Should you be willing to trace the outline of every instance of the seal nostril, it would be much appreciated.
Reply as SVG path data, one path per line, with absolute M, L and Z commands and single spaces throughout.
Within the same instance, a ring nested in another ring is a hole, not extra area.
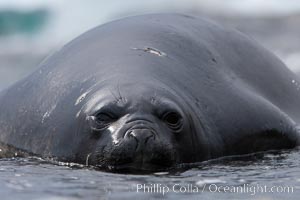
M 155 138 L 154 134 L 149 136 L 145 139 L 144 144 L 146 144 L 150 138 L 156 139 Z
M 138 145 L 139 141 L 135 136 L 133 133 L 133 131 L 131 131 L 128 133 L 128 137 L 131 138 L 135 140 Z
M 126 134 L 128 137 L 129 138 L 133 138 L 140 144 L 146 144 L 149 140 L 150 138 L 155 139 L 155 135 L 153 131 L 146 129 L 134 129 L 136 130 L 131 130 Z

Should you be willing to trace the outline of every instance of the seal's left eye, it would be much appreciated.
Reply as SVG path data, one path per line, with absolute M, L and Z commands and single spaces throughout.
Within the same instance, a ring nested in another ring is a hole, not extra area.
M 173 124 L 174 125 L 178 123 L 180 119 L 178 115 L 175 113 L 171 113 L 169 114 L 165 117 L 165 121 L 169 124 Z
M 170 113 L 166 113 L 163 117 L 163 120 L 167 123 L 169 127 L 176 131 L 178 131 L 182 126 L 182 118 L 178 113 L 174 112 L 168 112 Z

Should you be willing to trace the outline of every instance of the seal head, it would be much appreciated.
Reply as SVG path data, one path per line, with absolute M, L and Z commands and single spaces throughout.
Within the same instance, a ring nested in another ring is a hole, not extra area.
M 183 99 L 174 91 L 157 83 L 153 84 L 154 81 L 138 81 L 136 82 L 113 86 L 101 83 L 99 88 L 97 85 L 85 98 L 85 102 L 81 102 L 82 108 L 78 117 L 81 120 L 87 121 L 79 129 L 89 135 L 88 140 L 83 140 L 79 146 L 89 146 L 89 153 L 83 151 L 81 157 L 88 155 L 87 162 L 89 164 L 111 169 L 154 170 L 165 169 L 179 163 L 190 162 L 195 159 L 194 157 L 199 150 L 199 145 L 193 139 L 192 135 L 199 135 L 199 133 L 195 133 L 196 129 L 189 117 L 187 106 Z M 196 156 L 203 155 L 207 154 L 202 152 Z

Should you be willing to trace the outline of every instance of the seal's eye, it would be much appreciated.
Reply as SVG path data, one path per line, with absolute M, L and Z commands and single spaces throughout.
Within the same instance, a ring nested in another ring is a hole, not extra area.
M 166 122 L 169 127 L 176 131 L 177 131 L 181 128 L 182 124 L 182 119 L 180 115 L 178 113 L 174 112 L 170 112 L 166 113 L 163 117 L 163 120 Z
M 99 131 L 104 130 L 112 123 L 117 120 L 117 117 L 111 113 L 101 112 L 92 117 L 93 120 L 91 122 L 91 126 L 93 130 L 97 130 Z
M 171 113 L 167 114 L 167 116 L 165 117 L 165 121 L 170 124 L 174 124 L 173 125 L 178 123 L 180 119 L 179 120 L 179 116 L 175 113 Z
M 88 116 L 87 119 L 92 130 L 97 132 L 99 131 L 103 131 L 107 129 L 112 123 L 118 120 L 118 119 L 117 115 L 115 115 L 109 112 L 101 112 L 97 113 L 92 115 L 93 116 Z
M 116 120 L 116 117 L 113 115 L 109 113 L 99 113 L 95 116 L 97 121 L 97 122 L 102 123 L 110 123 Z

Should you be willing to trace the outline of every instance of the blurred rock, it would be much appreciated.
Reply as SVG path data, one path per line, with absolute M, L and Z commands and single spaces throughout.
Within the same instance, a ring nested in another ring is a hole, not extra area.
M 35 33 L 39 31 L 44 27 L 46 22 L 48 18 L 48 11 L 46 10 L 36 10 L 30 11 L 8 10 L 1 10 L 0 13 L 0 36 L 2 36 L 14 34 L 31 34 Z

